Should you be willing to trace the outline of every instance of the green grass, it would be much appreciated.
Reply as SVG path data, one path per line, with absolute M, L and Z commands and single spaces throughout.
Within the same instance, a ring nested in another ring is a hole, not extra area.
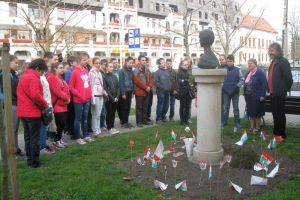
M 40 155 L 41 161 L 47 163 L 47 167 L 35 169 L 31 169 L 26 165 L 26 161 L 17 161 L 18 175 L 21 199 L 35 199 L 39 200 L 54 199 L 147 199 L 156 199 L 157 194 L 162 192 L 156 189 L 147 189 L 140 183 L 132 181 L 128 182 L 121 179 L 128 172 L 120 167 L 119 163 L 126 159 L 130 159 L 131 156 L 129 144 L 130 139 L 134 141 L 133 150 L 133 156 L 144 151 L 147 144 L 151 146 L 157 145 L 158 140 L 155 141 L 155 136 L 157 129 L 159 136 L 165 144 L 170 143 L 172 127 L 178 136 L 184 133 L 184 128 L 178 121 L 173 123 L 162 126 L 157 126 L 150 128 L 146 128 L 136 131 L 99 139 L 94 142 L 83 145 L 73 145 L 63 150 L 57 150 L 55 154 L 51 155 Z M 295 173 L 295 177 L 292 181 L 278 184 L 279 191 L 273 191 L 263 195 L 258 196 L 252 199 L 300 199 L 300 179 Z M 278 151 L 284 153 L 299 163 L 300 161 L 300 149 L 299 144 L 300 138 L 299 129 L 292 128 L 288 128 L 287 133 L 288 139 L 278 145 Z M 223 140 L 236 142 L 244 130 L 240 129 L 235 133 L 233 133 L 233 119 L 229 119 L 229 125 L 223 129 Z M 196 132 L 196 118 L 192 118 L 194 122 L 191 126 L 191 131 Z M 267 134 L 271 133 L 273 127 L 267 126 L 265 130 Z M 249 129 L 249 122 L 242 122 L 242 126 Z M 260 145 L 258 138 L 255 144 Z

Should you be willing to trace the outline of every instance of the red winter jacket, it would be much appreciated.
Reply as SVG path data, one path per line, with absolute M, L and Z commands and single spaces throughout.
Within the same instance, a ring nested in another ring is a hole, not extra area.
M 30 69 L 26 69 L 20 80 L 17 88 L 18 104 L 17 115 L 18 117 L 29 118 L 40 118 L 41 116 L 41 112 L 40 110 L 26 95 L 27 94 L 33 101 L 41 107 L 43 108 L 47 106 L 47 102 L 44 100 L 43 95 L 43 88 L 40 79 L 40 75 L 35 71 Z M 25 94 L 24 91 L 27 93 Z
M 67 84 L 61 77 L 57 77 L 55 74 L 51 73 L 50 72 L 47 76 L 47 80 L 49 84 L 51 95 L 52 104 L 54 113 L 65 112 L 67 111 L 67 104 L 63 103 L 65 102 L 67 102 L 71 99 L 70 98 L 69 88 Z M 54 103 L 56 100 L 58 96 L 58 99 L 55 105 L 54 104 Z M 64 88 L 63 86 L 64 84 Z

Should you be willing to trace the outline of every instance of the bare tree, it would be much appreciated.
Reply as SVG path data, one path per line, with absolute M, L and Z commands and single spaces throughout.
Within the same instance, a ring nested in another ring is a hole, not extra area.
M 232 48 L 231 49 L 231 45 L 236 34 L 242 26 L 243 23 L 253 10 L 255 6 L 251 7 L 242 17 L 241 12 L 242 7 L 243 7 L 247 0 L 245 0 L 239 5 L 233 0 L 222 0 L 216 2 L 216 6 L 218 9 L 218 13 L 212 13 L 212 21 L 214 26 L 213 28 L 216 32 L 219 38 L 223 50 L 222 54 L 228 55 L 229 54 L 235 54 L 238 50 L 244 46 L 253 31 L 257 26 L 262 16 L 264 11 L 262 10 L 259 14 L 257 18 L 260 19 L 255 21 L 244 36 L 244 38 L 239 44 Z M 215 53 L 219 54 L 216 50 Z
M 296 62 L 300 60 L 300 51 L 298 50 L 300 46 L 300 11 L 298 7 L 294 7 L 289 13 L 289 24 L 291 25 L 290 29 L 289 33 L 290 32 L 292 38 L 291 57 L 293 60 L 293 65 L 295 68 L 295 62 Z

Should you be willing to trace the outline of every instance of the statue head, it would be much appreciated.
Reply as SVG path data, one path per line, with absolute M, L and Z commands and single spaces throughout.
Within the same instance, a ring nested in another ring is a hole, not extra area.
M 205 29 L 199 32 L 200 43 L 202 47 L 207 46 L 211 46 L 213 44 L 214 40 L 214 34 L 212 30 L 209 29 Z

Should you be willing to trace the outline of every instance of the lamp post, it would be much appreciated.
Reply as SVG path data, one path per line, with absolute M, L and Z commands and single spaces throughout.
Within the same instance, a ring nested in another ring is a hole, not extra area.
M 288 59 L 288 14 L 287 16 L 288 12 L 288 0 L 284 0 L 284 8 L 283 25 L 283 30 L 282 32 L 283 36 L 282 45 L 283 49 L 284 57 Z

